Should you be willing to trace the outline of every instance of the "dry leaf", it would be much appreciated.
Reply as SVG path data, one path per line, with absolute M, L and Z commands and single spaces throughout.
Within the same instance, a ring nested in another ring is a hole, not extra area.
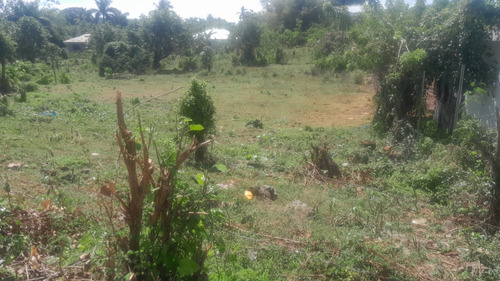
M 114 182 L 113 181 L 108 183 L 107 183 L 101 186 L 100 189 L 100 194 L 104 195 L 105 196 L 111 197 L 112 192 L 113 193 L 116 193 L 116 186 Z
M 39 255 L 39 254 L 35 246 L 32 245 L 31 248 L 30 256 L 33 257 L 35 257 L 37 259 Z
M 129 276 L 129 281 L 137 281 L 137 277 L 136 279 L 135 273 L 132 273 L 130 277 Z
M 108 183 L 108 187 L 112 193 L 116 193 L 116 185 L 114 181 L 112 181 Z
M 391 148 L 391 146 L 387 145 L 389 146 L 385 146 L 383 149 L 384 152 L 388 152 Z
M 30 259 L 30 264 L 33 270 L 39 270 L 38 258 L 39 256 L 37 249 L 33 246 L 31 246 Z
M 41 202 L 42 209 L 43 211 L 50 210 L 53 208 L 53 205 L 50 199 L 46 199 Z
M 244 193 L 244 196 L 249 200 L 251 200 L 253 197 L 253 195 L 251 191 L 246 190 Z

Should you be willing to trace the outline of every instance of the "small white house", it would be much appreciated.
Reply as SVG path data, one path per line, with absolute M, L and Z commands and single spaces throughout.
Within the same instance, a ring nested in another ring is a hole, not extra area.
M 84 34 L 82 35 L 77 37 L 71 38 L 65 41 L 63 41 L 64 43 L 67 47 L 69 52 L 71 53 L 76 52 L 80 52 L 84 51 L 90 39 L 91 34 Z

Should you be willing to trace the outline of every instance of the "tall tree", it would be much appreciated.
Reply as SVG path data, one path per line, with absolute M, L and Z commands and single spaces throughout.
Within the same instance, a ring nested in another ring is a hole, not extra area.
M 100 22 L 108 22 L 112 21 L 113 18 L 121 13 L 118 9 L 111 7 L 110 6 L 112 2 L 112 0 L 95 0 L 95 5 L 96 3 L 97 8 L 95 16 L 96 20 Z
M 13 55 L 14 55 L 15 51 L 14 45 L 12 41 L 2 33 L 0 31 L 0 60 L 1 66 L 0 91 L 1 93 L 5 93 L 9 91 L 10 87 L 9 82 L 5 74 L 6 65 L 9 60 L 12 59 Z
M 19 0 L 7 2 L 5 7 L 8 20 L 12 21 L 16 21 L 20 20 L 24 16 L 32 17 L 37 19 L 40 17 L 39 8 L 39 1 L 28 1 Z
M 156 10 L 155 10 L 150 13 L 149 17 L 144 20 L 142 31 L 142 37 L 148 50 L 153 53 L 153 68 L 157 70 L 160 66 L 160 61 L 170 55 L 181 46 L 191 39 L 183 25 L 182 21 L 178 15 L 171 9 L 168 1 L 161 1 Z
M 238 49 L 242 51 L 242 55 L 240 59 L 242 63 L 249 65 L 256 64 L 256 49 L 259 45 L 261 40 L 262 30 L 259 23 L 257 16 L 253 11 L 249 11 L 242 7 L 241 10 L 240 17 L 239 15 L 240 20 L 233 35 L 235 41 Z
M 17 50 L 16 50 L 19 58 L 27 60 L 33 62 L 39 57 L 44 46 L 47 41 L 46 37 L 46 33 L 39 21 L 38 21 L 32 17 L 28 17 L 24 16 L 18 22 L 19 27 L 16 33 Z

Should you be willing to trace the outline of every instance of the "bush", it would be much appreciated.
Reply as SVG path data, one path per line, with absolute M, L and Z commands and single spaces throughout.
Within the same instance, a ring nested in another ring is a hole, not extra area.
M 214 61 L 214 57 L 215 53 L 213 49 L 209 47 L 205 47 L 201 55 L 201 61 L 203 68 L 207 70 L 209 72 L 212 70 Z
M 127 71 L 136 75 L 142 74 L 146 72 L 151 62 L 150 57 L 145 50 L 137 46 L 127 44 L 123 42 L 110 42 L 105 45 L 104 52 L 99 61 L 99 74 L 102 78 L 106 76 L 106 68 L 111 69 L 112 73 L 121 73 Z
M 51 84 L 53 80 L 52 81 L 52 77 L 51 74 L 46 74 L 42 76 L 36 80 L 36 83 L 42 85 L 47 85 Z
M 354 82 L 357 85 L 362 85 L 364 80 L 364 75 L 363 73 L 359 71 L 356 71 L 352 73 Z
M 275 63 L 278 64 L 286 64 L 286 58 L 285 53 L 283 49 L 284 48 L 277 48 L 275 54 Z
M 8 100 L 6 96 L 3 96 L 0 101 L 0 117 L 11 116 L 13 116 L 13 112 L 10 108 L 9 110 L 9 105 Z
M 186 56 L 188 57 L 183 57 L 179 63 L 179 69 L 184 72 L 190 72 L 195 71 L 198 67 L 198 61 L 196 57 L 192 56 Z
M 63 84 L 70 84 L 71 82 L 71 78 L 68 73 L 61 73 L 59 79 L 60 83 Z
M 488 161 L 492 162 L 495 151 L 496 132 L 483 126 L 478 119 L 470 118 L 464 118 L 457 123 L 457 126 L 452 135 L 452 142 L 460 147 L 455 151 L 454 155 L 457 161 L 461 164 L 464 169 L 479 172 L 483 172 L 487 169 L 484 161 Z
M 38 91 L 38 85 L 36 83 L 32 82 L 29 82 L 22 85 L 22 87 L 27 92 L 33 92 Z
M 177 136 L 177 143 L 168 140 L 158 147 L 158 162 L 153 166 L 152 160 L 148 157 L 150 153 L 142 131 L 136 136 L 128 130 L 125 123 L 121 95 L 117 97 L 117 112 L 119 131 L 119 145 L 128 173 L 128 193 L 122 195 L 128 197 L 127 202 L 121 200 L 123 214 L 129 230 L 128 239 L 116 238 L 126 243 L 120 243 L 121 248 L 128 257 L 128 268 L 137 276 L 136 280 L 202 280 L 202 274 L 205 260 L 212 245 L 207 245 L 208 228 L 223 217 L 222 212 L 214 209 L 215 195 L 212 189 L 208 188 L 205 175 L 200 173 L 196 175 L 196 186 L 192 181 L 186 182 L 179 171 L 180 166 L 190 155 L 196 147 L 191 145 L 185 152 L 181 150 L 183 137 Z M 122 190 L 117 192 L 114 183 L 110 183 L 101 187 L 101 192 L 107 193 L 119 198 L 122 194 Z M 101 200 L 106 209 L 111 208 L 107 200 Z M 137 167 L 143 173 L 135 173 Z M 198 88 L 192 92 L 200 92 Z
M 211 98 L 206 91 L 206 85 L 203 81 L 193 80 L 190 89 L 186 92 L 186 96 L 181 99 L 179 112 L 181 116 L 187 117 L 191 119 L 193 124 L 197 124 L 203 126 L 204 130 L 191 131 L 191 134 L 197 137 L 199 143 L 203 142 L 207 139 L 209 134 L 215 133 L 215 107 Z M 212 164 L 208 158 L 206 146 L 204 149 L 200 149 L 195 152 L 195 160 L 197 164 L 209 165 Z

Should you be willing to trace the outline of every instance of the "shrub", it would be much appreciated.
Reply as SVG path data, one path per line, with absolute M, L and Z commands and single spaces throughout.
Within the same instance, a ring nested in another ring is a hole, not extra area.
M 284 48 L 277 48 L 275 54 L 275 60 L 276 64 L 286 64 L 286 58 L 285 53 L 283 49 Z
M 454 155 L 459 163 L 466 169 L 476 171 L 485 171 L 486 167 L 484 161 L 489 161 L 491 165 L 494 160 L 493 157 L 495 151 L 496 131 L 488 129 L 481 124 L 479 120 L 472 118 L 464 118 L 457 123 L 457 128 L 453 131 L 452 138 L 453 143 L 461 147 L 455 151 Z
M 179 69 L 184 72 L 188 72 L 195 71 L 198 67 L 198 61 L 196 57 L 192 56 L 185 56 L 187 57 L 183 57 L 179 63 Z
M 6 96 L 3 96 L 0 101 L 0 117 L 3 117 L 11 115 L 12 117 L 13 113 L 13 112 L 10 108 L 9 110 L 9 105 L 8 100 Z
M 110 68 L 113 73 L 120 73 L 128 71 L 129 72 L 137 75 L 145 73 L 149 67 L 150 63 L 150 57 L 145 50 L 137 46 L 127 44 L 123 42 L 110 42 L 105 45 L 104 52 L 99 61 L 99 75 L 102 77 L 106 76 L 106 68 Z
M 22 85 L 22 87 L 27 92 L 34 92 L 38 90 L 38 85 L 35 83 L 33 82 L 29 82 Z
M 136 280 L 201 280 L 204 262 L 212 245 L 206 245 L 207 232 L 205 228 L 218 219 L 222 218 L 222 213 L 212 209 L 210 202 L 214 202 L 215 198 L 213 191 L 208 189 L 205 180 L 205 175 L 201 174 L 196 175 L 196 187 L 183 180 L 178 172 L 181 165 L 190 155 L 194 150 L 199 149 L 200 145 L 192 144 L 186 151 L 181 151 L 182 143 L 164 142 L 163 148 L 158 154 L 159 161 L 154 166 L 142 131 L 136 136 L 128 130 L 124 120 L 122 100 L 119 93 L 117 99 L 117 112 L 119 132 L 119 139 L 118 144 L 128 172 L 129 184 L 128 194 L 124 196 L 117 191 L 113 182 L 101 187 L 101 194 L 109 196 L 113 196 L 119 200 L 129 229 L 128 239 L 123 239 L 123 250 L 128 256 L 128 265 L 131 271 L 137 276 Z M 108 211 L 111 207 L 112 201 L 102 200 L 103 204 Z M 143 173 L 137 173 L 135 169 L 140 169 Z M 142 127 L 140 120 L 138 125 Z M 182 141 L 180 137 L 176 139 Z
M 357 85 L 362 85 L 364 80 L 364 76 L 362 72 L 358 71 L 356 71 L 352 73 L 354 82 Z
M 212 70 L 214 61 L 214 56 L 215 54 L 213 49 L 209 47 L 205 47 L 201 55 L 201 60 L 203 68 L 210 72 Z
M 203 81 L 193 80 L 190 88 L 180 102 L 180 115 L 191 119 L 193 124 L 197 124 L 203 126 L 204 130 L 191 131 L 191 134 L 197 137 L 199 143 L 203 142 L 207 139 L 209 134 L 215 133 L 215 107 L 211 98 L 206 91 L 206 85 Z M 206 146 L 205 148 L 199 149 L 195 153 L 195 160 L 198 165 L 205 164 L 209 165 L 212 164 L 208 158 Z
M 46 74 L 42 76 L 36 80 L 36 83 L 42 85 L 48 85 L 52 83 L 52 78 L 51 74 Z
M 59 80 L 61 84 L 70 84 L 71 82 L 71 78 L 68 73 L 64 73 L 66 72 L 62 73 L 61 72 Z

